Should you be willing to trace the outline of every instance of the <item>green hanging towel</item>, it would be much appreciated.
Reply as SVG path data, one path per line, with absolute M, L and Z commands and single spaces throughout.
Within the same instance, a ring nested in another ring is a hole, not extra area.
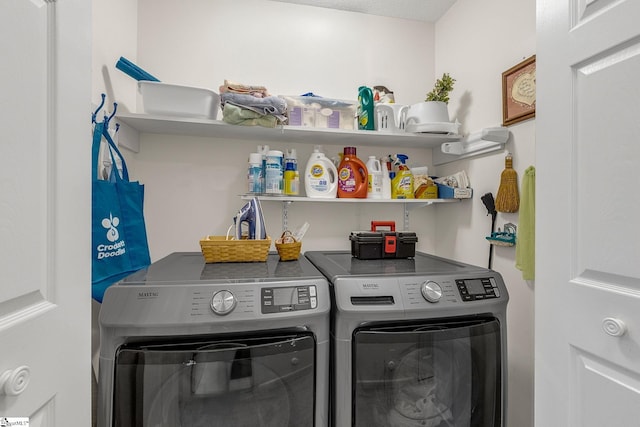
M 524 172 L 519 210 L 519 224 L 517 228 L 516 251 L 516 268 L 522 271 L 522 276 L 524 280 L 534 280 L 535 276 L 535 170 L 534 166 L 530 166 Z

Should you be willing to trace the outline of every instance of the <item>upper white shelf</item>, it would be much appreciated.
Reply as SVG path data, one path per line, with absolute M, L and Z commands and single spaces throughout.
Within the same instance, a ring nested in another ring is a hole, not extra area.
M 331 129 L 307 128 L 280 126 L 276 128 L 268 128 L 257 126 L 246 126 L 232 125 L 216 120 L 175 118 L 155 115 L 123 113 L 116 116 L 117 121 L 141 132 L 161 134 L 184 135 L 233 139 L 304 143 L 308 144 L 386 146 L 395 146 L 407 148 L 430 148 L 439 147 L 446 142 L 455 142 L 461 139 L 460 135 L 440 134 L 394 133 L 389 132 Z M 137 152 L 133 145 L 125 141 L 120 142 Z

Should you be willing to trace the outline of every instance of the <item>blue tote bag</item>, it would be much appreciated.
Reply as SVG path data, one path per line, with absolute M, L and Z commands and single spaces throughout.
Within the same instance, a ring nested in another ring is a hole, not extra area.
M 133 272 L 146 267 L 150 264 L 150 260 L 146 229 L 143 211 L 144 193 L 144 186 L 138 182 L 130 182 L 125 161 L 108 132 L 108 123 L 95 123 L 93 136 L 92 157 L 92 298 L 101 303 L 105 291 L 112 284 Z M 112 166 L 109 179 L 104 180 L 98 178 L 98 167 L 100 147 L 103 138 L 110 153 Z M 122 177 L 116 166 L 116 155 L 122 165 Z

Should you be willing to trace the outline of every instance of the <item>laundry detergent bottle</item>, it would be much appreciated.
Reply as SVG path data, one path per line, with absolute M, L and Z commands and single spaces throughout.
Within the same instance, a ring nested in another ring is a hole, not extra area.
M 380 161 L 383 170 L 382 179 L 382 199 L 391 199 L 391 179 L 390 175 L 391 171 L 391 165 L 389 161 L 387 156 L 386 158 L 381 158 Z
M 338 185 L 337 180 L 337 171 L 335 166 L 332 161 L 325 156 L 320 146 L 315 146 L 313 151 L 306 165 L 304 173 L 305 189 L 307 197 L 312 198 L 336 198 Z
M 360 86 L 358 92 L 358 104 L 357 108 L 358 118 L 358 130 L 375 130 L 374 119 L 374 106 L 373 91 L 368 86 Z
M 366 198 L 368 187 L 368 173 L 366 165 L 356 156 L 356 147 L 344 147 L 343 156 L 338 169 L 338 189 L 337 193 L 339 198 Z
M 368 179 L 367 198 L 376 199 L 383 199 L 383 177 L 386 172 L 386 166 L 384 172 L 380 162 L 375 156 L 369 156 L 366 166 L 368 171 Z

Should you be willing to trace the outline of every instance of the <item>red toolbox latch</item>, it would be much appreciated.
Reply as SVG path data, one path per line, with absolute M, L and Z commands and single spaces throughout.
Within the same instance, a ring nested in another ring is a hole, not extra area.
M 384 253 L 389 254 L 395 254 L 397 249 L 397 240 L 396 235 L 385 235 L 384 244 Z

